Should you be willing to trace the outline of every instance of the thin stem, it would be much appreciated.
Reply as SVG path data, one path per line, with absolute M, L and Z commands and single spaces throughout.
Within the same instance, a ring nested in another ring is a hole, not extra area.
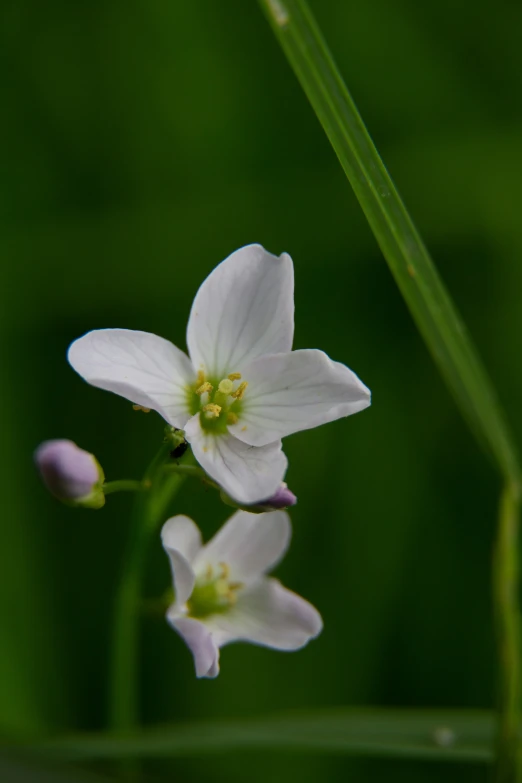
M 216 487 L 219 486 L 213 482 L 202 468 L 192 465 L 183 464 L 183 465 L 174 464 L 164 465 L 164 473 L 176 473 L 190 477 L 197 478 Z
M 142 482 L 150 487 L 150 491 L 140 493 L 136 498 L 131 523 L 131 528 L 114 605 L 113 634 L 109 706 L 109 723 L 112 728 L 120 731 L 136 727 L 139 722 L 139 635 L 140 605 L 144 570 L 149 543 L 163 517 L 167 507 L 184 481 L 184 476 L 180 474 L 165 475 L 162 469 L 172 447 L 171 442 L 164 442 L 147 470 Z
M 127 491 L 144 491 L 150 489 L 150 485 L 143 481 L 135 480 L 115 480 L 104 484 L 102 488 L 105 495 L 108 495 L 116 492 Z
M 497 728 L 497 747 L 495 777 L 496 783 L 513 783 L 520 779 L 521 771 L 518 750 L 518 737 L 520 690 L 520 636 L 518 587 L 519 569 L 518 546 L 518 531 L 520 504 L 520 494 L 518 488 L 508 485 L 502 493 L 499 512 L 499 519 L 493 566 L 493 583 L 499 663 L 499 720 Z

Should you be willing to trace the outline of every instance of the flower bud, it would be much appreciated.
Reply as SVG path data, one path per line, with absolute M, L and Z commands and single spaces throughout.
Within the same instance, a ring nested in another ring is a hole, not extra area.
M 80 448 L 73 441 L 62 439 L 43 442 L 35 451 L 34 458 L 43 480 L 50 492 L 61 501 L 69 505 L 100 509 L 105 503 L 105 498 L 102 488 L 104 480 L 104 473 L 96 458 L 88 452 Z
M 240 505 L 231 498 L 222 490 L 220 494 L 223 502 L 227 505 L 254 513 L 262 513 L 286 508 L 297 504 L 297 497 L 290 491 L 285 483 L 284 482 L 268 500 L 264 500 L 252 505 Z
M 256 504 L 255 509 L 264 512 L 285 508 L 293 506 L 297 503 L 297 498 L 291 490 L 289 490 L 286 484 L 282 483 L 271 498 Z

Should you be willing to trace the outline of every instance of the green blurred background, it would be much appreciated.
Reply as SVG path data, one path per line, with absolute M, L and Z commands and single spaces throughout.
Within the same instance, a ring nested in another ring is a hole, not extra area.
M 68 343 L 89 329 L 118 326 L 155 332 L 184 347 L 186 318 L 197 287 L 216 264 L 237 247 L 258 241 L 275 253 L 289 251 L 296 268 L 296 348 L 318 347 L 353 368 L 373 391 L 373 407 L 361 415 L 290 437 L 284 444 L 291 464 L 286 480 L 300 499 L 292 513 L 294 544 L 277 575 L 321 609 L 326 627 L 319 639 L 292 656 L 241 644 L 225 649 L 217 681 L 196 681 L 189 652 L 162 620 L 143 619 L 143 709 L 146 722 L 237 716 L 340 705 L 453 706 L 492 707 L 495 690 L 489 567 L 500 481 L 463 424 L 414 326 L 331 148 L 255 2 L 136 0 L 4 0 L 1 7 L 2 121 L 0 196 L 3 276 L 1 409 L 4 511 L 0 528 L 0 728 L 6 735 L 104 728 L 112 602 L 133 498 L 113 495 L 102 512 L 71 511 L 48 497 L 33 468 L 32 451 L 42 439 L 66 436 L 97 455 L 109 479 L 139 476 L 157 447 L 163 427 L 158 416 L 137 414 L 126 401 L 85 385 L 65 363 Z M 429 0 L 369 0 L 360 4 L 323 0 L 313 7 L 359 108 L 484 357 L 518 437 L 522 441 L 520 338 L 522 107 L 520 103 L 522 6 L 514 2 Z M 304 781 L 483 781 L 487 768 L 263 752 L 149 765 L 147 780 Z M 228 515 L 215 496 L 187 483 L 174 509 L 194 516 L 209 537 Z M 150 554 L 147 596 L 158 595 L 169 584 L 169 567 L 158 540 Z

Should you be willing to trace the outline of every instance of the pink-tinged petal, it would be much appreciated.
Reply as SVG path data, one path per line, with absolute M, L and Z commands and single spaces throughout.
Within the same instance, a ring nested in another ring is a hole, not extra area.
M 196 375 L 188 357 L 170 342 L 156 335 L 144 332 L 121 329 L 93 330 L 71 344 L 68 353 L 69 363 L 81 377 L 91 385 L 113 392 L 141 406 L 155 410 L 171 425 L 182 428 L 190 416 L 186 386 L 194 383 Z
M 306 600 L 282 586 L 278 580 L 265 578 L 244 591 L 238 591 L 238 602 L 229 612 L 213 616 L 206 621 L 211 631 L 216 644 L 220 647 L 233 641 L 245 641 L 281 650 L 291 651 L 299 649 L 321 632 L 323 625 L 319 612 Z
M 262 511 L 267 512 L 272 510 L 288 508 L 297 504 L 297 496 L 283 483 L 274 495 L 258 504 L 252 509 L 257 512 Z
M 192 448 L 194 456 L 209 476 L 217 482 L 229 496 L 241 504 L 253 504 L 274 494 L 283 480 L 287 467 L 287 460 L 281 448 L 281 441 L 267 444 L 259 449 L 248 445 L 229 434 L 215 435 L 203 431 L 200 425 L 199 415 L 195 415 L 187 424 L 185 428 L 186 437 Z
M 208 376 L 219 379 L 231 372 L 240 371 L 245 364 L 267 353 L 291 351 L 294 330 L 293 266 L 291 258 L 286 253 L 277 258 L 256 243 L 237 250 L 215 268 L 202 284 L 196 296 L 191 311 L 187 331 L 187 342 L 190 355 L 196 370 L 203 369 Z
M 291 536 L 291 527 L 288 515 L 285 511 L 274 511 L 262 514 L 252 514 L 245 511 L 237 511 L 218 532 L 200 551 L 193 565 L 196 573 L 203 572 L 208 564 L 215 566 L 225 562 L 230 569 L 230 580 L 246 583 L 252 582 L 271 569 L 281 560 L 289 545 Z
M 167 614 L 167 618 L 172 627 L 177 631 L 184 640 L 193 655 L 196 673 L 197 678 L 213 678 L 217 676 L 219 672 L 219 650 L 208 628 L 201 622 L 194 619 L 173 614 L 169 611 Z
M 243 377 L 249 382 L 243 401 L 243 407 L 239 422 L 229 426 L 229 431 L 245 443 L 256 446 L 261 446 L 301 430 L 306 430 L 360 411 L 369 406 L 371 398 L 370 391 L 348 367 L 332 360 L 322 351 L 310 349 L 259 358 L 243 370 Z
M 162 543 L 170 561 L 175 593 L 175 606 L 179 608 L 188 600 L 194 588 L 195 580 L 195 575 L 192 564 L 202 546 L 201 532 L 191 519 L 183 515 L 178 515 L 168 520 L 163 526 L 161 533 Z

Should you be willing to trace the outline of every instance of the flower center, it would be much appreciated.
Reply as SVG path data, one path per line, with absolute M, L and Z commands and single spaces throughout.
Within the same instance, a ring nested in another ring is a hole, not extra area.
M 195 618 L 204 618 L 213 614 L 227 612 L 237 602 L 237 592 L 243 587 L 242 583 L 229 581 L 230 569 L 226 563 L 219 563 L 219 573 L 215 576 L 213 567 L 209 564 L 203 576 L 199 578 L 187 603 L 188 616 Z
M 242 380 L 240 373 L 232 373 L 218 381 L 206 379 L 204 373 L 200 370 L 196 383 L 188 390 L 190 410 L 193 415 L 199 413 L 202 429 L 216 433 L 225 433 L 228 425 L 238 423 L 242 408 L 242 402 L 248 383 Z

